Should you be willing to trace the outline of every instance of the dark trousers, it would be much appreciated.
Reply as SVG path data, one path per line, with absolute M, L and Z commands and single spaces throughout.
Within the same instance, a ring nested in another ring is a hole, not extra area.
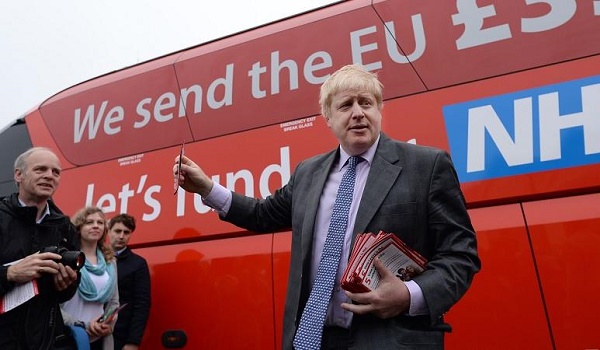
M 103 350 L 103 339 L 99 339 L 90 344 L 90 350 Z
M 321 345 L 321 350 L 347 350 L 351 344 L 351 334 L 349 329 L 338 327 L 334 327 L 326 326 L 324 328 Z

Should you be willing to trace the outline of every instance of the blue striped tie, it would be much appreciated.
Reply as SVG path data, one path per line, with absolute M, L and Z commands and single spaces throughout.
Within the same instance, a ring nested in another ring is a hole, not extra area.
M 314 283 L 307 303 L 302 314 L 299 326 L 294 339 L 294 348 L 299 350 L 320 349 L 323 328 L 340 260 L 344 238 L 348 223 L 348 216 L 353 197 L 353 193 L 356 175 L 356 165 L 360 157 L 350 157 L 348 161 L 349 164 L 339 186 L 326 239 Z

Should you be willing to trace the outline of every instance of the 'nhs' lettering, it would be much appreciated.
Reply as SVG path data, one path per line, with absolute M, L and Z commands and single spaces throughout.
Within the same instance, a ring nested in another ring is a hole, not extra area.
M 591 164 L 600 163 L 600 75 L 588 78 L 474 101 L 443 107 L 443 111 L 451 152 L 461 182 L 467 182 Z

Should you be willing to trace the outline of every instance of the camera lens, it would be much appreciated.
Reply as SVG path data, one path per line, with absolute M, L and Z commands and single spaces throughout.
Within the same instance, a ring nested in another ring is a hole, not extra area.
M 64 265 L 69 266 L 76 271 L 82 268 L 85 263 L 85 255 L 80 251 L 65 251 L 61 253 L 62 259 L 61 261 Z
M 81 269 L 85 263 L 85 256 L 83 252 L 79 251 L 70 251 L 64 247 L 58 246 L 49 246 L 45 248 L 40 252 L 49 252 L 61 255 L 61 259 L 60 261 L 63 265 L 71 267 L 73 270 L 77 271 Z

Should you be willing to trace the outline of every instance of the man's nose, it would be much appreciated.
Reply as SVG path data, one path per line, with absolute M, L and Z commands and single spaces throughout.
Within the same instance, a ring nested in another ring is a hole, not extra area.
M 352 117 L 359 118 L 365 117 L 364 116 L 364 112 L 362 108 L 358 102 L 354 102 L 352 106 Z
M 55 174 L 52 169 L 48 169 L 50 170 L 45 171 L 43 174 L 44 177 L 49 178 L 54 178 L 56 177 Z

